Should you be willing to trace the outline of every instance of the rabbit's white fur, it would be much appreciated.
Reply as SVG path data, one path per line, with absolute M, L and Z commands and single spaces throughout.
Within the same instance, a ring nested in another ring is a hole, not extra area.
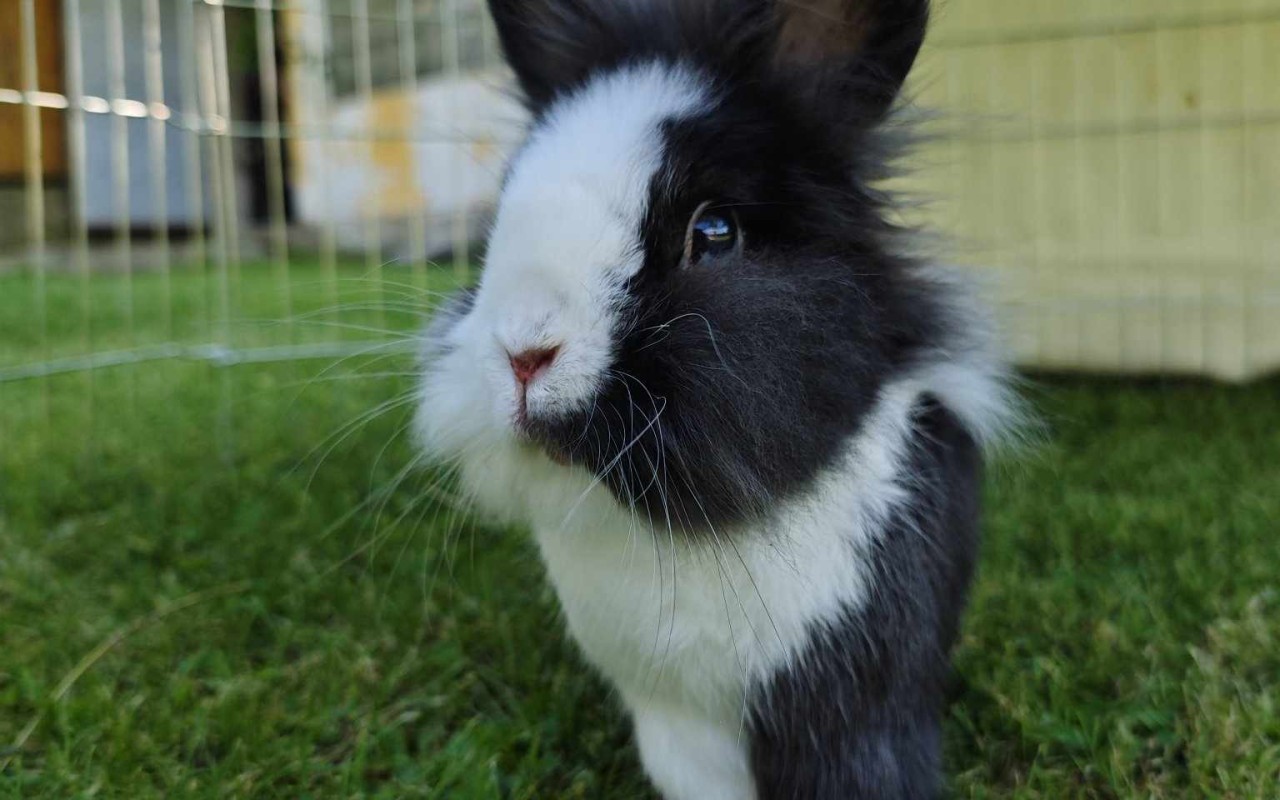
M 456 414 L 424 414 L 422 431 L 432 450 L 450 452 L 498 437 L 495 447 L 508 447 L 519 399 L 507 356 L 529 349 L 560 346 L 555 368 L 530 388 L 527 400 L 530 414 L 572 410 L 589 402 L 612 357 L 612 334 L 622 299 L 622 286 L 641 267 L 642 247 L 637 238 L 646 204 L 648 182 L 663 164 L 659 123 L 705 105 L 704 91 L 690 72 L 643 66 L 605 76 L 556 109 L 539 127 L 514 162 L 499 206 L 482 281 L 472 312 L 451 332 L 449 341 L 463 369 L 446 371 L 451 377 L 480 383 L 465 386 L 446 384 L 425 387 L 431 405 L 463 404 Z
M 622 285 L 641 268 L 642 245 L 638 238 L 651 180 L 662 164 L 661 122 L 706 106 L 706 90 L 691 71 L 646 65 L 605 75 L 556 107 L 513 162 L 497 215 L 481 284 L 471 311 L 445 334 L 445 352 L 422 386 L 417 431 L 428 452 L 459 457 L 465 475 L 487 509 L 514 521 L 527 521 L 529 507 L 547 504 L 562 516 L 567 509 L 550 485 L 560 485 L 563 471 L 542 468 L 546 458 L 517 444 L 512 426 L 519 404 L 518 388 L 508 362 L 509 355 L 531 348 L 559 345 L 555 367 L 528 389 L 529 413 L 549 413 L 588 404 L 612 359 L 612 332 L 622 304 Z

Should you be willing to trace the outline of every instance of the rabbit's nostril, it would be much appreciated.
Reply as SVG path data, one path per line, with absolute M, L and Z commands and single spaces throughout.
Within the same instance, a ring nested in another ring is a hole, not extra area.
M 559 351 L 559 347 L 551 347 L 526 350 L 509 356 L 510 364 L 517 381 L 522 385 L 526 385 L 543 373 L 551 366 Z

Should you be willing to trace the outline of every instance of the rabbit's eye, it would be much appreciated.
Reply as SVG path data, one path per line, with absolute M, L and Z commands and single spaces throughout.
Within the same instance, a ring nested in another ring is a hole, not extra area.
M 740 251 L 742 242 L 741 233 L 736 215 L 731 210 L 719 208 L 711 202 L 704 202 L 692 216 L 686 238 L 685 251 L 685 266 L 694 266 L 708 259 Z

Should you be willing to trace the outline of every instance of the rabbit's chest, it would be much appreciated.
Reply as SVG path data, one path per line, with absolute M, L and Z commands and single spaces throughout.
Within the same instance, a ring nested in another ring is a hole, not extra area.
M 631 703 L 670 702 L 728 714 L 739 713 L 745 689 L 784 666 L 806 643 L 815 623 L 834 616 L 860 601 L 866 580 L 845 536 L 835 530 L 814 530 L 787 537 L 785 546 L 763 531 L 739 535 L 733 543 L 688 543 L 629 527 L 613 530 L 558 532 L 538 536 L 542 554 L 572 634 L 586 655 Z
M 626 696 L 657 695 L 673 700 L 707 700 L 738 694 L 742 681 L 733 656 L 736 649 L 753 647 L 733 632 L 733 621 L 741 621 L 749 612 L 738 606 L 731 580 L 684 554 L 634 535 L 628 543 L 616 547 L 598 541 L 584 547 L 580 541 L 568 547 L 563 541 L 542 541 L 543 555 L 570 630 L 587 657 L 611 679 Z

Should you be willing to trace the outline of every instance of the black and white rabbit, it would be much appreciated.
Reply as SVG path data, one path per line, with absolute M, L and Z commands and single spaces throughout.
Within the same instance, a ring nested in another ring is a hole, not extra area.
M 532 113 L 532 131 L 510 165 L 479 286 L 442 311 L 427 337 L 417 430 L 428 453 L 455 465 L 481 507 L 532 528 L 573 637 L 627 704 L 646 771 L 671 800 L 802 798 L 928 798 L 940 792 L 941 721 L 950 655 L 978 547 L 981 451 L 1008 417 L 1009 391 L 982 315 L 958 283 L 910 257 L 891 218 L 891 198 L 878 188 L 895 153 L 890 114 L 926 32 L 928 0 L 489 0 L 500 38 Z

